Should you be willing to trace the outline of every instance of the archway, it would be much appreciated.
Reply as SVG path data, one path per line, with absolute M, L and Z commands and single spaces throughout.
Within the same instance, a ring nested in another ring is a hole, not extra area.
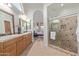
M 42 38 L 43 40 L 43 12 L 39 10 L 38 10 L 34 12 L 33 17 L 33 22 L 34 34 L 34 39 L 38 39 L 38 37 Z

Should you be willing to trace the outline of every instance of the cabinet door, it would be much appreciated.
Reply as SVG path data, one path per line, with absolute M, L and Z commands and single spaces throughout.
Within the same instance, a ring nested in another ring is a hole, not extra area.
M 23 51 L 25 49 L 27 45 L 26 44 L 26 35 L 24 35 L 23 37 L 22 35 L 23 43 Z
M 3 44 L 4 43 L 0 42 L 0 56 L 3 55 Z
M 4 54 L 9 56 L 12 55 L 10 56 L 15 56 L 16 54 L 16 39 L 12 39 L 12 40 L 5 42 L 4 43 Z
M 31 33 L 29 34 L 28 35 L 28 43 L 29 45 L 32 41 L 32 37 Z
M 20 38 L 17 38 L 17 55 L 20 55 L 22 53 L 23 49 L 23 41 L 22 37 L 18 37 Z

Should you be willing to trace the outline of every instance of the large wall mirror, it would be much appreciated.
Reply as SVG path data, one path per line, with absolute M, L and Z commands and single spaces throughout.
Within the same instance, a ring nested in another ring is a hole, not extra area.
M 5 34 L 13 34 L 14 33 L 14 29 L 13 26 L 14 28 L 13 22 L 14 24 L 14 16 L 2 10 L 0 10 L 0 35 Z
M 26 33 L 24 32 L 30 31 L 31 27 L 31 20 L 25 21 L 28 19 L 24 20 L 20 19 L 21 31 L 21 33 Z
M 22 33 L 26 32 L 27 26 L 27 22 L 23 20 L 21 20 L 21 33 Z

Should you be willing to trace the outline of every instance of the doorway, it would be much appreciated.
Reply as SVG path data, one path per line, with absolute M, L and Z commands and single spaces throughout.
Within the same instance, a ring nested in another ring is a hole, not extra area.
M 11 29 L 10 22 L 8 21 L 4 21 L 5 33 L 7 34 L 11 34 Z
M 42 40 L 43 42 L 43 35 L 44 37 L 43 29 L 44 25 L 43 27 L 43 15 L 42 11 L 37 10 L 37 11 L 34 12 L 33 18 L 33 22 L 34 32 L 33 30 L 34 34 L 34 40 L 38 40 L 38 41 Z

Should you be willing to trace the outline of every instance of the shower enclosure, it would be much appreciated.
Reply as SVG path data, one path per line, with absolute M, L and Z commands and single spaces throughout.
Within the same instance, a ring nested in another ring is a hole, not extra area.
M 77 38 L 76 34 L 77 24 L 77 16 L 68 16 L 64 17 L 59 17 L 55 19 L 55 18 L 51 20 L 50 19 L 48 23 L 49 31 L 49 44 L 51 44 L 59 47 L 72 52 L 78 53 L 77 46 Z M 51 35 L 50 32 L 55 32 L 56 33 L 55 38 L 56 39 L 51 39 L 50 36 Z

